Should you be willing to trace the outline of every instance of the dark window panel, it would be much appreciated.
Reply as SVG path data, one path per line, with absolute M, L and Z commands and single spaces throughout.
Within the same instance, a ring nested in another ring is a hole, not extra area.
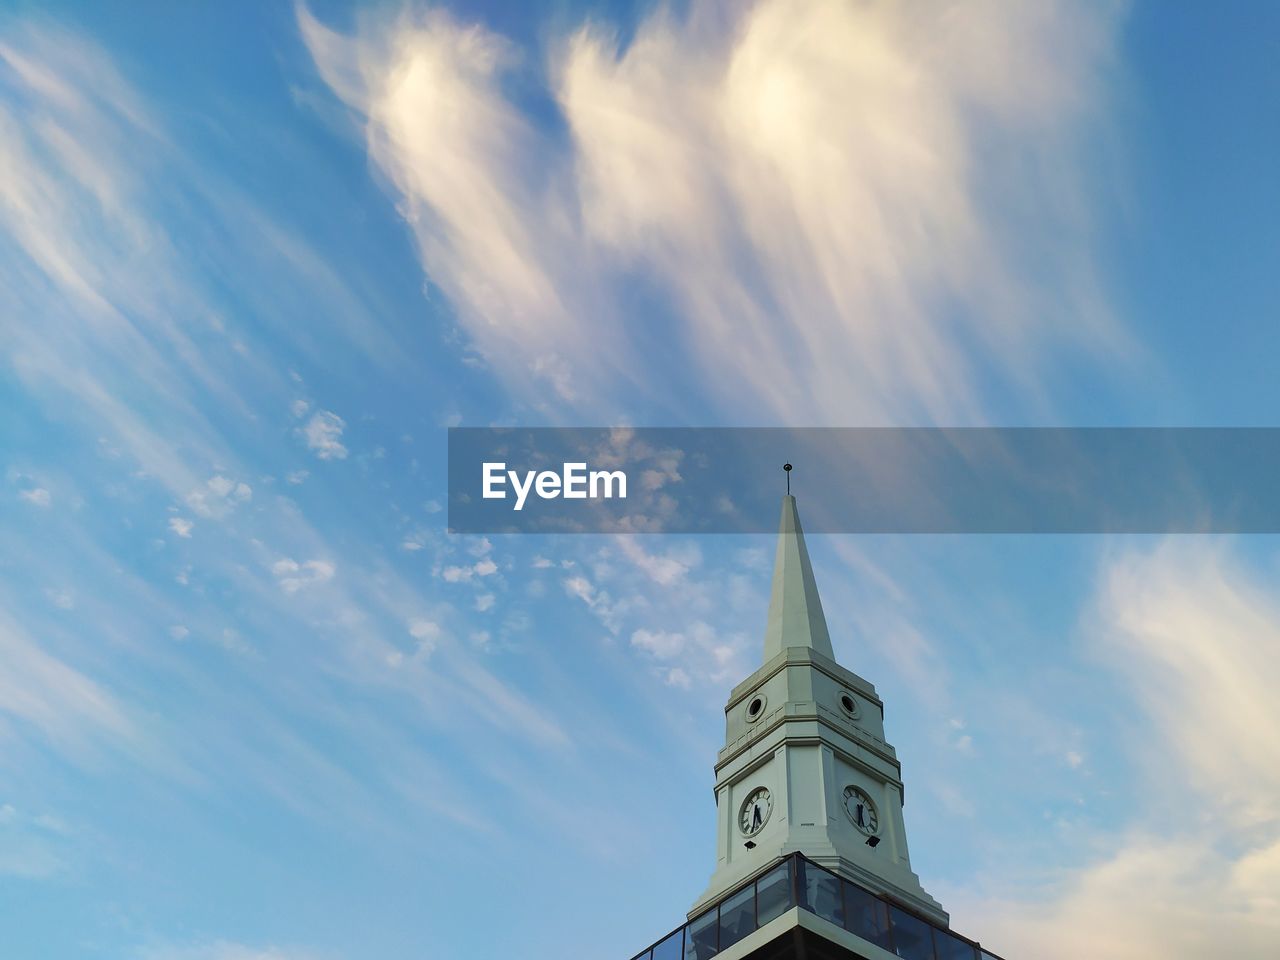
M 718 952 L 718 924 L 717 911 L 712 909 L 692 921 L 688 924 L 685 946 L 685 960 L 707 960 Z
M 653 948 L 652 954 L 653 960 L 683 960 L 684 934 L 684 928 L 681 928 L 670 935 Z
M 857 936 L 887 950 L 892 949 L 889 931 L 889 917 L 888 906 L 883 901 L 857 886 L 846 881 L 844 885 L 845 903 L 846 929 Z
M 841 926 L 844 922 L 842 902 L 841 881 L 839 877 L 814 864 L 806 862 L 801 865 L 803 873 L 800 889 L 801 905 L 824 919 Z
M 895 953 L 904 960 L 935 960 L 934 956 L 932 936 L 933 928 L 926 922 L 894 907 L 890 907 L 890 915 Z
M 723 950 L 740 940 L 755 930 L 755 885 L 747 887 L 720 904 L 719 937 L 719 949 Z
M 760 878 L 757 884 L 757 913 L 758 925 L 762 926 L 784 913 L 794 905 L 792 890 L 792 862 L 788 860 Z
M 934 943 L 937 960 L 977 960 L 977 951 L 973 945 L 960 939 L 945 931 L 934 928 Z

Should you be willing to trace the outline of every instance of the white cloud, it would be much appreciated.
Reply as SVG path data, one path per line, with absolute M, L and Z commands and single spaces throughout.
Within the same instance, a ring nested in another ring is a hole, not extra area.
M 310 403 L 303 399 L 295 399 L 290 406 L 291 413 L 296 418 L 300 418 L 306 414 L 310 408 Z
M 589 605 L 593 602 L 596 596 L 596 592 L 592 584 L 585 577 L 578 576 L 564 579 L 564 586 L 567 593 L 581 599 Z
M 636 537 L 629 535 L 616 537 L 616 542 L 622 554 L 650 579 L 661 586 L 670 586 L 684 579 L 692 568 L 701 560 L 696 544 L 688 542 L 663 554 L 650 553 L 641 546 Z
M 309 471 L 302 469 L 289 472 L 286 476 L 286 482 L 291 485 L 299 485 L 306 481 L 309 476 Z
M 496 600 L 495 594 L 489 593 L 485 593 L 477 596 L 475 602 L 475 609 L 479 612 L 486 612 L 494 607 Z
M 981 379 L 993 379 L 1037 401 L 1037 371 L 1055 342 L 1072 337 L 1098 348 L 1120 346 L 1098 282 L 1090 244 L 1089 200 L 1079 159 L 1103 100 L 1123 5 L 1047 1 L 1010 5 L 988 0 L 938 10 L 930 0 L 855 5 L 837 0 L 768 0 L 729 7 L 695 0 L 684 19 L 663 8 L 641 23 L 628 44 L 595 24 L 553 39 L 545 82 L 568 127 L 568 142 L 529 119 L 506 93 L 507 74 L 520 60 L 511 42 L 480 25 L 459 22 L 438 11 L 383 23 L 352 39 L 329 31 L 300 7 L 301 33 L 327 83 L 363 119 L 370 158 L 393 187 L 417 242 L 423 270 L 451 299 L 477 348 L 514 388 L 593 400 L 646 383 L 678 396 L 709 389 L 735 417 L 801 415 L 847 425 L 850 409 L 864 422 L 979 420 L 986 404 Z M 663 356 L 640 361 L 626 295 L 638 274 L 669 300 L 680 322 L 662 328 L 666 340 L 691 366 L 686 384 Z
M 639 629 L 633 632 L 630 642 L 633 646 L 646 652 L 659 659 L 670 659 L 685 651 L 685 639 L 683 634 L 670 632 Z
M 441 569 L 440 576 L 448 583 L 462 583 L 469 582 L 476 577 L 482 578 L 494 575 L 498 570 L 497 565 L 491 558 L 485 557 L 470 565 L 451 565 Z
M 1217 814 L 1242 829 L 1270 822 L 1280 827 L 1280 662 L 1280 606 L 1271 583 L 1261 583 L 1231 553 L 1226 541 L 1169 541 L 1149 553 L 1133 552 L 1117 557 L 1105 572 L 1099 613 L 1107 633 L 1107 653 L 1127 671 L 1141 702 L 1156 723 L 1173 766 L 1164 768 L 1193 783 L 1211 799 Z
M 46 596 L 60 609 L 69 610 L 74 607 L 74 597 L 70 590 L 64 589 L 56 589 L 50 588 L 45 591 Z
M 319 411 L 299 430 L 309 449 L 313 450 L 318 458 L 323 460 L 346 459 L 349 450 L 340 442 L 346 424 L 339 416 L 329 411 Z
M 691 686 L 691 680 L 688 674 L 682 668 L 676 667 L 671 669 L 666 673 L 665 681 L 667 685 L 676 687 L 688 690 Z
M 418 642 L 417 647 L 419 654 L 426 656 L 430 655 L 438 646 L 442 633 L 441 629 L 437 623 L 423 618 L 416 618 L 409 621 L 408 632 Z
M 48 490 L 40 487 L 20 491 L 18 495 L 21 499 L 40 507 L 48 507 L 51 503 L 51 496 Z
M 186 497 L 187 504 L 200 516 L 217 519 L 225 517 L 238 506 L 252 499 L 252 489 L 245 483 L 232 480 L 220 474 L 216 474 L 199 487 L 189 492 Z
M 184 640 L 189 634 L 188 628 L 182 625 L 171 625 L 168 631 L 170 637 L 175 640 Z
M 272 565 L 272 572 L 276 577 L 280 586 L 288 593 L 293 593 L 303 588 L 331 580 L 336 572 L 334 565 L 328 561 L 318 560 L 311 560 L 299 563 L 291 558 L 282 558 Z
M 582 600 L 588 608 L 613 635 L 617 635 L 622 627 L 623 616 L 633 603 L 628 599 L 617 600 L 606 590 L 599 588 L 584 576 L 578 575 L 569 577 L 562 581 L 563 588 L 568 595 Z
M 1114 853 L 1089 868 L 1065 874 L 1056 896 L 1040 903 L 1001 898 L 977 904 L 952 900 L 953 919 L 960 908 L 982 931 L 982 941 L 1007 956 L 1029 956 L 1066 960 L 1084 955 L 1101 960 L 1197 960 L 1204 957 L 1231 957 L 1240 960 L 1270 960 L 1280 939 L 1280 897 L 1280 844 L 1263 845 L 1238 858 L 1220 854 L 1202 839 L 1137 836 L 1122 837 Z
M 954 817 L 968 819 L 975 817 L 978 811 L 974 800 L 967 791 L 960 788 L 952 783 L 935 779 L 932 785 L 932 791 L 943 808 Z M 977 931 L 968 931 L 972 935 Z
M 222 629 L 218 635 L 218 644 L 225 650 L 243 656 L 255 656 L 257 652 L 238 630 L 228 627 Z
M 1104 662 L 1122 670 L 1148 722 L 1133 734 L 1131 761 L 1140 778 L 1139 805 L 1112 834 L 1078 835 L 1075 843 L 1107 851 L 1079 868 L 1058 870 L 1050 889 L 1037 899 L 1008 892 L 983 899 L 967 889 L 951 902 L 953 916 L 1003 953 L 1065 960 L 1087 954 L 1100 960 L 1193 960 L 1211 955 L 1260 960 L 1272 957 L 1280 937 L 1280 735 L 1280 608 L 1270 578 L 1263 582 L 1236 558 L 1226 542 L 1190 538 L 1167 541 L 1152 550 L 1127 550 L 1110 557 L 1101 576 L 1096 617 L 1086 625 Z M 1065 755 L 1069 766 L 1080 767 L 1084 756 L 1074 751 Z M 1009 877 L 1006 890 L 1018 886 L 1018 877 Z
M 418 618 L 411 621 L 409 625 L 409 633 L 418 640 L 438 639 L 441 633 L 439 625 L 432 621 Z
M 243 483 L 236 483 L 220 475 L 215 475 L 206 484 L 209 491 L 215 496 L 240 502 L 249 499 L 251 495 L 250 489 Z
M 678 665 L 664 669 L 661 674 L 669 685 L 688 688 L 696 681 L 703 683 L 719 683 L 731 676 L 741 676 L 745 668 L 740 659 L 742 648 L 741 637 L 724 638 L 714 627 L 702 621 L 694 621 L 687 629 L 680 631 L 653 630 L 642 628 L 632 631 L 630 645 L 658 662 L 678 661 Z
M 189 519 L 178 517 L 171 517 L 168 522 L 168 526 L 169 530 L 181 538 L 190 538 L 194 523 Z

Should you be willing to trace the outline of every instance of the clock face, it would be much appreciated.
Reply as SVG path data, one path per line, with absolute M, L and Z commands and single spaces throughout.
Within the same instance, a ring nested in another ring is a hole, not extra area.
M 772 799 L 770 791 L 764 787 L 758 787 L 749 794 L 741 807 L 739 817 L 739 823 L 742 833 L 747 836 L 753 836 L 761 830 L 768 821 L 772 808 Z
M 851 785 L 846 787 L 843 793 L 843 801 L 846 812 L 852 822 L 860 831 L 869 836 L 877 834 L 879 827 L 878 814 L 874 805 L 867 794 L 857 787 Z

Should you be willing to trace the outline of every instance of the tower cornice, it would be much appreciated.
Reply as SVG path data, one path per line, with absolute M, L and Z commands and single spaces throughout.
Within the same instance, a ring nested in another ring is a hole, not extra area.
M 810 647 L 793 646 L 784 649 L 732 689 L 726 707 L 726 713 L 731 711 L 771 678 L 789 667 L 810 667 L 838 682 L 855 690 L 876 707 L 883 718 L 883 704 L 876 691 L 874 685 L 857 674 Z
M 787 713 L 780 709 L 777 718 L 765 718 L 766 725 L 720 750 L 714 769 L 718 786 L 722 781 L 722 773 L 731 769 L 741 755 L 755 749 L 769 753 L 784 742 L 794 745 L 826 744 L 852 762 L 873 771 L 898 787 L 901 795 L 904 791 L 901 775 L 901 765 L 893 747 L 863 730 L 848 730 L 833 724 L 834 717 L 823 716 L 821 706 L 813 705 L 816 711 Z M 881 769 L 867 762 L 859 750 L 870 754 L 890 769 Z M 805 724 L 813 725 L 813 729 L 802 729 Z

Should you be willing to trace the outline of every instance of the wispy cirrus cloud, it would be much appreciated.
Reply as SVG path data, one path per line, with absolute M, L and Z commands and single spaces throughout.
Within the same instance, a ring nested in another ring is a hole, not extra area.
M 951 907 L 1003 953 L 1067 958 L 1081 955 L 1130 960 L 1219 955 L 1261 960 L 1273 954 L 1280 931 L 1280 710 L 1274 692 L 1280 684 L 1280 606 L 1270 589 L 1229 541 L 1167 540 L 1153 548 L 1119 548 L 1102 563 L 1095 613 L 1087 620 L 1099 661 L 1120 671 L 1144 713 L 1144 724 L 1124 735 L 1124 753 L 1139 775 L 1126 821 L 1111 828 L 1076 830 L 1075 844 L 1101 851 L 1081 866 L 1059 869 L 1026 885 L 1039 893 L 1033 897 L 1012 893 L 1015 878 L 991 881 L 1005 892 L 983 900 L 974 888 L 959 893 Z
M 441 637 L 412 636 L 419 648 L 438 642 L 431 670 L 407 657 L 392 668 L 405 622 L 446 621 L 437 603 L 384 567 L 379 543 L 348 536 L 345 511 L 302 513 L 296 502 L 277 494 L 276 476 L 293 492 L 308 476 L 278 443 L 302 422 L 302 440 L 316 457 L 343 467 L 345 422 L 316 399 L 297 402 L 302 378 L 290 369 L 296 353 L 332 367 L 334 344 L 356 347 L 383 372 L 404 361 L 341 271 L 189 146 L 102 47 L 49 21 L 16 21 L 0 50 L 0 280 L 8 293 L 3 360 L 24 403 L 68 428 L 55 453 L 77 459 L 75 478 L 89 507 L 74 520 L 55 510 L 26 510 L 31 529 L 5 533 L 6 549 L 37 535 L 50 547 L 2 586 L 14 620 L 0 622 L 0 641 L 15 665 L 0 682 L 3 730 L 74 753 L 83 742 L 127 737 L 135 730 L 114 690 L 124 686 L 153 718 L 145 762 L 182 782 L 200 782 L 205 763 L 234 771 L 239 783 L 323 818 L 308 783 L 323 779 L 351 810 L 370 807 L 368 792 L 315 744 L 313 697 L 258 690 L 243 709 L 267 735 L 252 743 L 229 725 L 175 761 L 183 721 L 216 703 L 231 717 L 227 677 L 269 668 L 293 651 L 299 689 L 324 687 L 332 670 L 353 688 L 374 689 L 444 741 L 477 736 L 474 715 L 487 720 L 487 737 L 516 736 L 555 750 L 568 743 L 562 727 L 520 683 L 479 660 L 455 611 Z M 64 648 L 55 656 L 39 625 L 50 614 L 66 618 Z M 478 555 L 467 563 L 473 576 L 495 580 L 495 561 Z M 360 724 L 339 709 L 328 734 L 339 740 Z M 254 656 L 212 660 L 208 671 L 191 672 L 191 662 L 212 651 Z M 307 719 L 279 719 L 299 705 Z
M 0 161 L 7 173 L 0 189 L 0 278 L 10 293 L 4 363 L 24 392 L 93 438 L 180 501 L 190 495 L 220 512 L 244 490 L 239 479 L 228 496 L 213 487 L 218 477 L 245 476 L 244 464 L 263 452 L 255 430 L 260 409 L 286 409 L 298 386 L 273 354 L 273 346 L 303 358 L 317 351 L 309 326 L 291 322 L 302 313 L 322 319 L 325 337 L 355 347 L 355 354 L 394 366 L 401 354 L 386 347 L 384 332 L 338 270 L 252 195 L 168 128 L 168 118 L 99 45 L 49 20 L 16 21 L 0 46 Z M 341 420 L 326 412 L 311 426 L 308 440 L 321 458 L 344 457 Z M 259 323 L 244 323 L 246 308 Z
M 769 1 L 730 10 L 696 2 L 687 20 L 655 13 L 625 46 L 598 23 L 560 35 L 532 62 L 509 40 L 436 12 L 346 39 L 299 13 L 304 35 L 327 80 L 356 111 L 378 173 L 389 182 L 431 283 L 447 295 L 471 341 L 518 395 L 626 405 L 664 395 L 681 414 L 845 422 L 982 419 L 990 391 L 1008 388 L 1034 409 L 1045 352 L 1065 342 L 1094 347 L 1122 342 L 1098 288 L 1081 169 L 1074 163 L 1105 90 L 1120 7 L 1059 2 L 859 5 Z M 364 412 L 320 390 L 303 401 L 276 344 L 256 340 L 241 311 L 300 351 L 323 354 L 319 325 L 291 324 L 304 291 L 350 323 L 323 327 L 374 350 L 379 328 L 323 258 L 186 155 L 100 49 L 57 31 L 35 31 L 0 48 L 6 97 L 0 158 L 15 175 L 0 185 L 4 285 L 41 324 L 22 327 L 10 360 L 25 390 L 99 437 L 201 524 L 197 538 L 178 516 L 144 563 L 184 593 L 166 600 L 121 574 L 135 559 L 104 555 L 79 583 L 30 592 L 56 616 L 111 610 L 111 658 L 94 649 L 98 634 L 55 655 L 24 628 L 7 723 L 70 743 L 92 726 L 110 736 L 121 685 L 173 723 L 156 734 L 187 745 L 191 728 L 208 731 L 188 759 L 215 796 L 220 786 L 374 833 L 387 824 L 389 782 L 412 801 L 407 833 L 439 815 L 476 833 L 502 833 L 502 798 L 520 794 L 555 836 L 609 844 L 617 786 L 601 786 L 581 830 L 593 783 L 603 749 L 635 756 L 617 699 L 653 681 L 712 700 L 753 665 L 763 569 L 723 570 L 694 550 L 621 538 L 588 558 L 531 561 L 565 606 L 544 613 L 548 624 L 582 604 L 626 662 L 594 691 L 578 674 L 591 655 L 571 629 L 531 655 L 503 657 L 507 592 L 524 585 L 510 556 L 458 558 L 407 521 L 389 541 L 444 579 L 480 585 L 486 629 L 377 557 L 376 547 L 312 512 L 325 496 L 320 475 L 356 467 L 337 408 L 357 424 Z M 1040 953 L 1045 936 L 1099 925 L 1140 956 L 1145 928 L 1211 921 L 1228 889 L 1251 905 L 1238 949 L 1254 950 L 1276 864 L 1259 795 L 1247 791 L 1224 806 L 1227 844 L 1245 844 L 1247 855 L 1221 857 L 1179 834 L 1121 836 L 1116 859 L 1064 877 L 1059 898 L 1008 904 L 1003 926 L 989 902 L 967 930 L 1003 948 L 1024 941 Z M 923 698 L 950 699 L 931 638 L 895 610 L 854 615 Z M 688 723 L 664 702 L 633 711 L 647 731 L 670 724 L 657 772 L 688 747 Z M 280 960 L 293 952 L 215 941 L 155 954 L 206 960 Z M 1188 727 L 1172 753 L 1207 782 L 1220 771 Z M 529 75 L 564 127 L 533 118 L 512 91 Z M 258 455 L 280 440 L 295 454 L 328 461 L 316 475 Z M 182 656 L 244 645 L 262 653 L 249 665 Z M 204 197 L 218 226 L 206 233 L 176 197 Z M 228 254 L 223 232 L 264 255 L 265 269 Z M 425 764 L 400 784 L 412 761 L 453 751 L 467 761 Z M 230 304 L 215 291 L 230 275 L 247 301 Z M 200 271 L 176 240 L 203 237 Z M 1177 656 L 1212 673 L 1213 658 L 1183 649 Z M 83 547 L 63 526 L 40 536 Z M 638 314 L 630 295 L 640 289 L 655 302 Z M 255 432 L 272 409 L 293 417 Z M 1240 758 L 1253 776 L 1266 752 Z M 1132 902 L 1145 883 L 1156 905 Z M 43 522 L 60 510 L 21 510 Z M 72 499 L 51 481 L 58 508 Z
M 90 677 L 47 651 L 21 625 L 6 614 L 0 614 L 0 647 L 6 666 L 0 677 L 0 719 L 6 727 L 14 723 L 26 724 L 40 736 L 75 755 L 88 745 L 131 741 L 135 734 L 134 726 L 121 703 L 112 692 Z
M 358 116 L 371 158 L 393 188 L 429 280 L 449 296 L 475 345 L 517 391 L 554 388 L 565 401 L 636 396 L 648 384 L 708 398 L 738 418 L 806 417 L 816 422 L 975 421 L 986 416 L 991 382 L 1042 403 L 1038 372 L 1050 346 L 1118 349 L 1124 341 L 1104 299 L 1090 243 L 1090 206 L 1078 157 L 1104 100 L 1122 4 L 1078 5 L 1051 0 L 1015 5 L 863 4 L 766 0 L 731 10 L 695 2 L 683 18 L 663 9 L 649 16 L 625 45 L 606 26 L 589 23 L 552 39 L 544 63 L 531 65 L 564 121 L 564 136 L 536 122 L 507 91 L 514 73 L 528 81 L 530 64 L 506 38 L 438 11 L 404 15 L 347 38 L 330 30 L 299 6 L 301 32 L 326 82 Z M 638 279 L 655 288 L 664 307 L 634 318 L 626 307 Z M 644 347 L 655 335 L 666 341 L 660 357 Z

